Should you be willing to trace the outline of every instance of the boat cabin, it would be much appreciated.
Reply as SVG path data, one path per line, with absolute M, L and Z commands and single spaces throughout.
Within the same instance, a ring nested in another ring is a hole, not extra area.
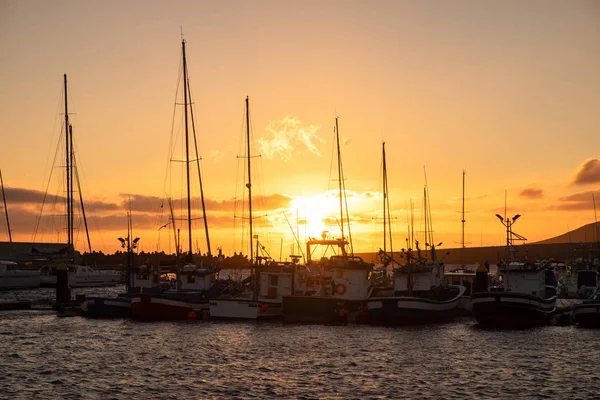
M 344 299 L 363 299 L 368 297 L 372 289 L 373 263 L 365 262 L 361 257 L 348 255 L 346 251 L 346 247 L 349 243 L 345 240 L 339 239 L 327 239 L 319 240 L 313 238 L 307 242 L 307 267 L 313 271 L 318 271 L 319 281 L 319 287 L 316 293 L 319 296 L 329 296 Z M 325 251 L 322 257 L 317 260 L 312 260 L 312 255 L 318 246 Z M 326 257 L 327 250 L 334 252 L 334 256 Z
M 200 267 L 193 264 L 186 264 L 181 269 L 180 277 L 181 285 L 181 290 L 188 291 L 207 291 L 215 286 L 219 278 L 219 274 L 218 270 L 206 268 L 207 267 Z
M 556 296 L 558 291 L 558 282 L 555 272 L 551 269 L 545 268 L 544 265 L 534 263 L 512 262 L 500 266 L 498 270 L 498 278 L 501 284 L 498 290 L 529 294 L 542 298 L 548 298 Z

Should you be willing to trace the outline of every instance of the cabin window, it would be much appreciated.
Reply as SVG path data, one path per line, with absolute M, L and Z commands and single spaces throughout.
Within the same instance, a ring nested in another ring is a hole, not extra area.
M 276 275 L 271 275 L 270 278 L 270 285 L 273 286 L 277 286 L 278 284 L 278 276 Z

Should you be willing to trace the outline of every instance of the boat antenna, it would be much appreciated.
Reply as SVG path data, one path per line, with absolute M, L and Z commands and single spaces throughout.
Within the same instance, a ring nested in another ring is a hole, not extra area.
M 592 195 L 594 209 L 595 227 L 594 231 L 595 235 L 596 245 L 597 247 L 596 252 L 600 251 L 600 241 L 599 243 L 600 237 L 598 233 L 598 222 L 597 218 L 596 209 L 595 196 L 593 192 Z

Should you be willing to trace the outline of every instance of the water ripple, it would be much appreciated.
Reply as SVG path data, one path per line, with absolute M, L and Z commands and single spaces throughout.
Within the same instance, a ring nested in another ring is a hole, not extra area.
M 394 328 L 359 326 L 298 326 L 275 323 L 236 323 L 201 321 L 143 323 L 127 320 L 102 321 L 79 318 L 59 318 L 53 313 L 34 311 L 15 311 L 0 313 L 0 375 L 4 378 L 0 390 L 0 398 L 23 399 L 160 399 L 203 398 L 261 399 L 265 398 L 332 399 L 362 398 L 427 399 L 504 398 L 567 399 L 597 398 L 600 391 L 600 378 L 596 372 L 596 344 L 600 338 L 600 331 L 563 327 L 549 327 L 520 331 L 499 331 L 479 328 L 469 318 L 448 324 L 425 327 Z

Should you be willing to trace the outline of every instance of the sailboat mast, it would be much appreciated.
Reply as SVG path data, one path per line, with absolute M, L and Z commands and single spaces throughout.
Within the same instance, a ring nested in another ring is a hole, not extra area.
M 11 232 L 9 218 L 5 193 L 1 169 L 0 170 L 0 185 L 2 189 L 2 194 L 5 213 L 6 217 L 7 229 L 9 238 L 9 242 L 12 247 L 12 234 Z
M 462 221 L 461 219 L 462 225 L 462 234 L 461 261 L 461 265 L 465 266 L 464 265 L 464 261 L 465 241 L 465 176 L 466 172 L 467 171 L 463 170 L 462 179 Z
M 387 235 L 389 235 L 390 252 L 393 259 L 392 231 L 391 233 L 391 217 L 389 203 L 389 199 L 387 173 L 386 157 L 385 148 L 385 141 L 382 145 L 383 173 L 383 197 L 384 205 L 383 203 L 384 221 L 384 252 L 386 251 Z M 388 228 L 386 234 L 386 219 L 388 222 Z
M 250 261 L 253 265 L 253 225 L 252 206 L 251 173 L 251 161 L 250 138 L 249 108 L 249 98 L 247 95 L 246 100 L 246 129 L 247 161 L 248 181 L 246 185 L 248 189 L 249 218 L 250 249 Z
M 340 222 L 342 241 L 344 238 L 344 231 L 343 212 L 342 183 L 341 160 L 341 155 L 339 137 L 339 132 L 338 117 L 336 117 L 336 125 L 335 129 L 336 133 L 337 155 L 338 167 L 338 171 L 339 193 L 340 215 Z
M 383 190 L 383 224 L 384 244 L 383 249 L 385 253 L 387 249 L 386 245 L 387 243 L 386 220 L 386 208 L 387 204 L 386 203 L 387 198 L 386 175 L 386 168 L 385 147 L 385 142 L 382 143 L 382 168 Z
M 187 197 L 187 209 L 188 231 L 188 244 L 190 263 L 192 260 L 192 232 L 191 209 L 191 198 L 189 162 L 189 145 L 188 122 L 188 98 L 187 83 L 188 85 L 187 76 L 187 67 L 185 47 L 185 40 L 182 40 L 183 66 L 183 74 L 184 86 L 183 90 L 184 94 L 184 109 L 185 131 L 186 164 Z
M 72 216 L 73 212 L 72 207 L 72 173 L 71 164 L 72 158 L 71 156 L 72 148 L 70 132 L 70 125 L 69 121 L 68 106 L 67 74 L 65 72 L 64 77 L 64 104 L 65 126 L 65 139 L 66 181 L 66 191 L 67 219 L 67 244 L 68 254 L 72 256 L 73 240 Z

